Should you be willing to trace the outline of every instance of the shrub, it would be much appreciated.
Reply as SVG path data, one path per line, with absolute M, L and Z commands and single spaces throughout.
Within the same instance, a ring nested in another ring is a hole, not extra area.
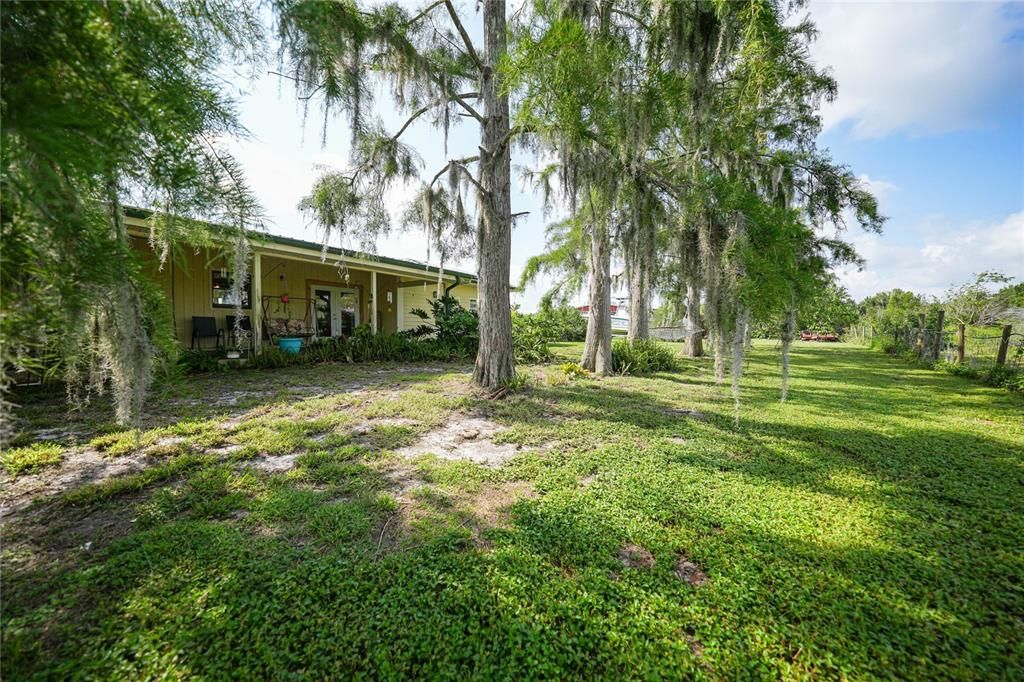
M 440 298 L 430 300 L 430 312 L 413 308 L 412 313 L 424 321 L 419 327 L 399 333 L 399 336 L 416 339 L 433 339 L 438 347 L 447 349 L 453 355 L 466 358 L 476 356 L 479 340 L 479 319 L 476 313 L 463 308 L 456 299 L 447 294 Z
M 1008 390 L 1024 392 L 1024 371 L 1016 368 L 1003 365 L 994 365 L 981 372 L 980 378 L 986 384 L 991 386 L 1007 388 Z
M 214 352 L 201 350 L 186 350 L 181 352 L 178 357 L 178 365 L 183 368 L 189 373 L 202 373 L 220 371 L 225 370 L 225 365 L 219 362 L 219 354 Z
M 552 354 L 548 346 L 549 339 L 546 334 L 543 325 L 536 315 L 524 314 L 513 309 L 512 316 L 513 350 L 517 361 L 528 364 L 549 362 L 552 358 Z
M 518 372 L 512 377 L 503 382 L 503 387 L 509 391 L 514 393 L 524 390 L 532 385 L 532 378 L 530 374 L 523 372 Z
M 575 342 L 585 340 L 587 324 L 586 318 L 575 308 L 568 306 L 562 306 L 556 307 L 542 304 L 540 311 L 534 315 L 541 327 L 545 337 L 549 341 L 558 341 Z
M 8 449 L 0 455 L 0 463 L 10 476 L 17 477 L 20 473 L 33 472 L 44 467 L 58 464 L 62 458 L 62 447 L 57 443 L 37 442 L 25 447 Z
M 671 347 L 654 339 L 641 339 L 631 342 L 624 340 L 617 340 L 613 342 L 612 351 L 612 368 L 615 373 L 621 374 L 642 375 L 658 372 L 678 371 L 679 363 L 676 356 Z
M 561 369 L 564 375 L 570 380 L 575 379 L 584 378 L 589 374 L 579 363 L 571 362 L 561 364 Z

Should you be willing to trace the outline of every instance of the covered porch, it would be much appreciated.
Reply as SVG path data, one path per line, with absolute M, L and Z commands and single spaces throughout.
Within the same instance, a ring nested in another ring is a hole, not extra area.
M 428 272 L 410 273 L 404 268 L 329 255 L 325 263 L 317 256 L 262 248 L 254 254 L 251 269 L 254 335 L 257 340 L 256 349 L 282 335 L 302 336 L 310 338 L 348 336 L 360 325 L 367 325 L 373 333 L 391 334 L 408 328 L 411 308 L 422 307 L 438 288 L 437 274 Z M 454 275 L 442 279 L 444 288 L 454 283 Z
M 390 334 L 416 326 L 422 321 L 411 313 L 415 308 L 429 309 L 429 300 L 447 290 L 467 308 L 476 309 L 476 279 L 465 273 L 447 271 L 442 274 L 434 267 L 410 261 L 329 248 L 325 256 L 320 244 L 270 235 L 253 245 L 248 274 L 242 295 L 242 313 L 252 331 L 252 349 L 257 353 L 283 336 L 296 336 L 308 339 L 351 335 L 359 325 L 367 325 L 373 334 Z M 232 295 L 232 263 L 222 252 L 204 248 L 188 249 L 173 255 L 161 265 L 148 240 L 148 228 L 143 217 L 130 215 L 127 221 L 134 245 L 141 254 L 153 281 L 163 290 L 173 317 L 175 334 L 180 347 L 210 350 L 230 342 L 238 309 Z

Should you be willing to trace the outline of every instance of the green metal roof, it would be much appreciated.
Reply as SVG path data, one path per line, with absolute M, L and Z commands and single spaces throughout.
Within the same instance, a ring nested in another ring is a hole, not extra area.
M 335 255 L 392 265 L 421 270 L 425 273 L 437 274 L 441 272 L 440 268 L 419 262 L 388 257 L 335 247 L 328 247 L 327 252 Z M 257 240 L 277 244 L 307 249 L 319 253 L 323 252 L 323 245 L 319 243 L 260 232 L 252 232 L 252 236 Z M 124 213 L 128 216 L 140 219 L 148 219 L 154 212 L 150 210 L 131 206 L 123 206 Z M 445 268 L 444 273 L 473 281 L 477 281 L 477 275 L 456 270 Z M 213 223 L 204 223 L 213 228 L 226 229 L 226 226 Z

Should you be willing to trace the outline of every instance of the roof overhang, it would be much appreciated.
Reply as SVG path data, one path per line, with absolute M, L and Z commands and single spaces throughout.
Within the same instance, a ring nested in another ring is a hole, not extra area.
M 324 248 L 322 244 L 262 233 L 252 233 L 252 253 L 261 255 L 313 263 L 341 264 L 356 269 L 364 269 L 399 277 L 400 286 L 420 285 L 424 283 L 435 283 L 440 279 L 446 282 L 461 280 L 467 284 L 477 283 L 477 277 L 472 274 L 419 263 L 332 247 Z M 133 236 L 148 237 L 150 230 L 148 219 L 152 213 L 144 209 L 125 207 L 125 224 Z M 210 224 L 211 228 L 221 228 L 222 226 Z M 410 281 L 402 283 L 402 277 Z

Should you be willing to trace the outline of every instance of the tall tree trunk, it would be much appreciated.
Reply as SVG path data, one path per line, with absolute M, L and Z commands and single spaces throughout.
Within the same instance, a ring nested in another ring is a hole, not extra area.
M 611 247 L 606 220 L 594 216 L 591 228 L 592 243 L 590 253 L 589 282 L 589 306 L 587 330 L 582 362 L 583 368 L 605 376 L 612 371 L 611 343 L 612 339 L 610 310 L 611 290 Z
M 687 285 L 686 315 L 684 326 L 686 336 L 684 350 L 689 357 L 702 357 L 704 353 L 703 348 L 703 328 L 700 311 L 701 299 L 701 290 L 691 283 Z
M 512 338 L 509 282 L 511 247 L 510 148 L 508 137 L 510 128 L 509 103 L 507 95 L 502 93 L 497 67 L 507 48 L 506 17 L 506 3 L 502 0 L 486 0 L 483 4 L 484 46 L 484 66 L 480 86 L 485 120 L 482 125 L 480 155 L 480 181 L 484 189 L 481 195 L 481 213 L 477 241 L 479 264 L 479 289 L 481 301 L 479 313 L 480 343 L 474 371 L 474 382 L 485 388 L 496 390 L 515 375 Z
M 630 297 L 630 319 L 628 333 L 628 341 L 649 338 L 650 301 L 651 291 L 651 274 L 654 246 L 651 230 L 646 227 L 632 230 L 626 250 L 626 265 L 628 285 Z

